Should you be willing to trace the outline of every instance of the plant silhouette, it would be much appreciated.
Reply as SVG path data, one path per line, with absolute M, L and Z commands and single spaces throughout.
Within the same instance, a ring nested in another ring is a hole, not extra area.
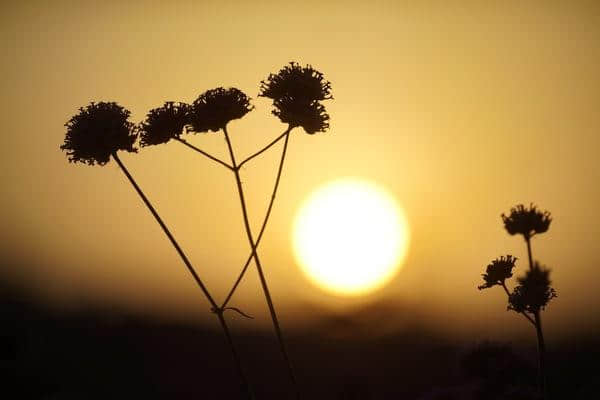
M 220 87 L 203 92 L 192 104 L 178 102 L 167 102 L 161 107 L 150 110 L 144 121 L 137 125 L 128 121 L 129 112 L 115 103 L 94 103 L 83 109 L 66 124 L 67 130 L 66 139 L 61 149 L 66 150 L 70 162 L 105 165 L 112 157 L 126 176 L 167 236 L 209 302 L 213 313 L 217 316 L 230 348 L 244 392 L 251 398 L 251 392 L 224 316 L 224 311 L 232 310 L 248 317 L 243 311 L 228 305 L 245 274 L 252 260 L 254 260 L 278 341 L 297 399 L 300 394 L 277 315 L 257 249 L 267 225 L 279 185 L 288 148 L 290 134 L 294 128 L 301 127 L 309 134 L 326 131 L 329 127 L 329 116 L 320 101 L 331 99 L 331 83 L 323 79 L 323 74 L 309 66 L 303 67 L 292 61 L 276 74 L 270 74 L 266 80 L 261 81 L 259 97 L 271 98 L 274 109 L 272 113 L 288 126 L 284 132 L 261 149 L 238 163 L 227 126 L 230 121 L 241 118 L 254 109 L 249 98 L 240 89 Z M 118 150 L 137 152 L 134 144 L 139 134 L 141 147 L 166 143 L 172 139 L 232 171 L 235 179 L 246 235 L 251 251 L 234 284 L 223 302 L 219 305 L 210 294 L 183 251 L 161 218 L 117 155 Z M 258 235 L 252 232 L 240 174 L 240 168 L 269 149 L 283 139 L 284 143 L 275 182 L 268 207 Z M 183 133 L 223 132 L 231 163 L 227 163 L 182 139 Z
M 544 336 L 542 328 L 541 313 L 552 299 L 557 296 L 555 289 L 550 286 L 551 282 L 549 278 L 550 270 L 533 260 L 531 244 L 531 239 L 536 235 L 547 231 L 552 220 L 549 211 L 539 211 L 532 203 L 528 208 L 521 204 L 511 209 L 509 215 L 501 214 L 505 229 L 511 235 L 521 234 L 526 242 L 529 263 L 529 267 L 524 276 L 517 278 L 518 284 L 511 293 L 506 284 L 506 280 L 512 277 L 517 258 L 510 255 L 500 257 L 494 260 L 487 266 L 486 271 L 483 275 L 484 285 L 477 286 L 480 290 L 489 288 L 497 285 L 502 286 L 507 295 L 508 303 L 507 309 L 520 313 L 535 327 L 538 345 L 538 388 L 539 396 L 543 399 L 547 399 L 546 374 L 546 356 Z
M 253 398 L 236 349 L 222 311 L 218 306 L 178 243 L 158 213 L 120 159 L 117 154 L 117 150 L 138 151 L 133 146 L 137 136 L 137 127 L 127 120 L 131 112 L 113 102 L 99 102 L 80 109 L 80 113 L 73 117 L 65 124 L 67 131 L 65 142 L 60 149 L 66 150 L 69 157 L 69 162 L 81 162 L 90 165 L 98 164 L 105 165 L 112 157 L 125 175 L 165 233 L 207 299 L 211 305 L 213 311 L 217 316 L 233 356 L 241 383 L 242 390 L 247 394 L 249 398 Z M 165 133 L 157 127 L 154 133 Z M 162 121 L 162 117 L 158 116 L 154 121 Z M 172 104 L 168 110 L 173 111 Z M 158 134 L 155 139 L 158 140 Z

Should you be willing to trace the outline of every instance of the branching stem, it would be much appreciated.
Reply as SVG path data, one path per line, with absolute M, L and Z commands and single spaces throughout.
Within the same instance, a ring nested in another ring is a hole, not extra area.
M 219 308 L 202 281 L 191 264 L 189 260 L 170 231 L 157 212 L 115 152 L 111 155 L 120 168 L 157 221 L 186 266 L 189 271 L 211 305 L 214 312 L 218 317 L 221 326 L 226 337 L 227 342 L 230 348 L 236 367 L 242 390 L 247 396 L 248 399 L 253 399 L 253 397 L 245 374 L 241 365 L 241 361 L 233 342 L 229 329 L 223 316 L 223 309 Z
M 246 204 L 238 167 L 235 158 L 234 153 L 226 127 L 223 130 L 231 159 L 239 196 L 247 238 L 252 250 L 252 255 L 255 261 L 261 284 L 269 310 L 281 351 L 287 366 L 289 375 L 296 392 L 296 398 L 300 398 L 297 382 L 293 371 L 275 309 L 262 267 L 261 263 L 256 250 L 256 245 L 251 231 Z
M 281 177 L 289 140 L 291 129 L 288 129 L 284 134 L 285 139 L 276 179 L 270 201 L 259 234 L 256 239 L 255 246 L 257 248 L 261 240 L 271 213 Z M 240 273 L 236 281 L 228 294 L 221 307 L 225 308 L 234 294 L 246 271 L 253 257 L 253 253 L 251 252 Z
M 240 169 L 244 164 L 263 153 L 263 152 L 267 150 L 274 145 L 280 140 L 284 137 L 286 137 L 290 132 L 292 128 L 290 125 L 286 131 L 276 138 L 262 149 L 247 158 L 241 162 L 237 165 L 237 169 Z
M 522 311 L 521 314 L 531 323 L 535 326 L 536 324 L 534 320 L 524 311 Z M 504 289 L 510 301 L 510 292 L 507 287 L 505 283 L 506 282 L 502 282 L 502 286 Z
M 174 139 L 208 158 L 218 163 L 231 170 L 233 170 L 233 167 L 221 160 L 202 150 L 191 144 L 185 140 L 180 138 L 181 137 L 175 137 Z

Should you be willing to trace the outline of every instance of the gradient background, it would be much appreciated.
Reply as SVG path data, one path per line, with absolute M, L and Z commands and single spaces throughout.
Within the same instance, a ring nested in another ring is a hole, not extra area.
M 284 330 L 306 325 L 322 314 L 344 317 L 362 308 L 382 304 L 392 311 L 380 320 L 400 328 L 408 315 L 453 334 L 471 333 L 476 338 L 533 335 L 528 325 L 506 309 L 502 290 L 477 291 L 485 267 L 492 259 L 509 253 L 519 257 L 518 274 L 525 270 L 526 252 L 523 240 L 505 233 L 499 216 L 516 204 L 533 202 L 553 213 L 550 231 L 533 239 L 534 257 L 550 267 L 559 296 L 543 314 L 549 343 L 564 331 L 586 331 L 595 326 L 600 295 L 597 289 L 600 187 L 600 112 L 600 8 L 596 2 L 503 2 L 491 7 L 487 2 L 312 2 L 149 2 L 31 2 L 3 6 L 1 17 L 3 150 L 0 158 L 4 191 L 0 198 L 2 278 L 27 289 L 47 305 L 71 309 L 90 305 L 128 309 L 133 312 L 214 323 L 206 303 L 174 251 L 114 162 L 102 167 L 69 164 L 59 148 L 65 137 L 64 123 L 89 101 L 115 101 L 132 111 L 132 121 L 140 122 L 148 110 L 169 100 L 191 102 L 208 88 L 235 86 L 254 98 L 255 110 L 229 127 L 239 158 L 251 154 L 286 129 L 270 112 L 270 102 L 257 96 L 260 81 L 292 60 L 315 66 L 332 82 L 335 100 L 326 102 L 332 129 L 313 136 L 294 130 L 277 201 L 260 252 Z M 309 284 L 293 258 L 290 239 L 294 213 L 317 186 L 340 177 L 356 177 L 380 183 L 396 196 L 408 217 L 412 240 L 403 269 L 387 287 L 362 298 L 334 297 Z M 171 228 L 216 298 L 223 298 L 249 253 L 232 173 L 172 142 L 120 156 Z M 253 226 L 258 227 L 267 206 L 281 146 L 242 170 Z M 253 322 L 231 314 L 235 330 L 270 329 L 270 324 L 254 267 L 231 302 L 257 318 Z M 188 137 L 192 143 L 226 160 L 227 155 L 222 133 Z M 357 324 L 373 322 L 363 317 Z

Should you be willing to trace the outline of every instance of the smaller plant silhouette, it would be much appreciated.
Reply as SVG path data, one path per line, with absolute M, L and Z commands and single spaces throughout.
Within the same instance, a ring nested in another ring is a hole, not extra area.
M 512 277 L 517 258 L 510 255 L 502 256 L 492 261 L 486 268 L 486 272 L 482 275 L 485 283 L 477 287 L 481 290 L 497 286 L 502 286 L 507 295 L 507 310 L 511 310 L 521 314 L 535 327 L 538 341 L 538 389 L 541 399 L 547 398 L 546 379 L 545 344 L 542 326 L 541 313 L 552 299 L 557 297 L 555 289 L 551 287 L 550 270 L 533 260 L 531 244 L 531 240 L 534 236 L 548 231 L 552 219 L 549 211 L 540 211 L 533 203 L 528 207 L 521 204 L 511 208 L 509 215 L 502 214 L 501 217 L 507 232 L 511 235 L 521 234 L 526 242 L 529 264 L 529 268 L 523 276 L 517 278 L 518 285 L 511 292 L 505 282 Z

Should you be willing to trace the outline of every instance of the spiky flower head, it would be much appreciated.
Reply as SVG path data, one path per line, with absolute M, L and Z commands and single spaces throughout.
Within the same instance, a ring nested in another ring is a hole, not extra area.
M 521 204 L 511 208 L 511 213 L 507 216 L 504 214 L 501 215 L 505 228 L 510 235 L 521 234 L 527 239 L 536 234 L 543 233 L 547 231 L 552 220 L 549 211 L 539 211 L 532 203 L 528 208 Z
M 250 103 L 250 98 L 246 96 L 243 92 L 235 88 L 227 88 L 221 87 L 209 90 L 200 95 L 193 103 L 189 111 L 189 123 L 192 132 L 206 132 L 211 131 L 216 132 L 224 128 L 232 120 L 241 118 L 254 108 Z
M 509 297 L 509 302 L 508 309 L 518 312 L 522 312 L 526 311 L 531 313 L 535 313 L 545 308 L 551 299 L 557 297 L 555 289 L 550 286 L 551 282 L 549 278 L 550 270 L 541 266 L 536 261 L 533 268 L 527 271 L 526 275 L 517 279 L 520 285 L 516 287 Z
M 140 145 L 143 147 L 152 145 L 156 145 L 168 142 L 170 139 L 179 137 L 183 132 L 184 127 L 188 124 L 189 117 L 188 115 L 189 105 L 185 103 L 166 102 L 162 107 L 156 108 L 149 111 L 145 121 L 141 123 L 140 128 L 141 134 Z
M 66 150 L 69 162 L 79 162 L 91 165 L 97 164 L 104 165 L 109 161 L 111 154 L 119 150 L 124 150 L 130 152 L 138 151 L 134 146 L 137 136 L 135 124 L 128 121 L 130 112 L 114 102 L 92 102 L 88 106 L 80 108 L 79 114 L 75 115 L 65 124 L 67 131 L 64 144 L 60 146 L 61 150 Z
M 275 108 L 272 113 L 285 123 L 289 124 L 292 128 L 301 126 L 309 134 L 326 131 L 329 126 L 329 117 L 320 101 L 332 99 L 330 82 L 324 80 L 322 73 L 314 69 L 309 65 L 302 67 L 297 63 L 291 61 L 290 64 L 281 69 L 277 74 L 270 74 L 266 80 L 261 81 L 259 96 L 273 99 L 273 104 Z
M 271 112 L 280 119 L 284 123 L 289 124 L 292 128 L 300 126 L 309 134 L 313 134 L 317 132 L 325 132 L 329 126 L 329 116 L 326 111 L 324 106 L 317 101 L 307 104 L 298 103 L 290 98 L 282 98 L 274 101 L 275 109 Z
M 316 100 L 316 101 L 332 99 L 331 92 L 331 83 L 324 80 L 322 73 L 314 69 L 309 65 L 302 67 L 297 62 L 290 62 L 288 66 L 283 67 L 277 74 L 270 74 L 266 80 L 261 81 L 260 91 L 259 96 L 279 100 L 283 98 L 290 98 L 303 103 L 309 104 Z
M 505 256 L 507 257 L 502 256 L 492 261 L 486 268 L 486 273 L 482 275 L 485 282 L 483 285 L 478 286 L 478 290 L 489 288 L 498 285 L 503 285 L 506 279 L 511 278 L 513 274 L 512 271 L 515 265 L 517 258 L 510 255 Z

